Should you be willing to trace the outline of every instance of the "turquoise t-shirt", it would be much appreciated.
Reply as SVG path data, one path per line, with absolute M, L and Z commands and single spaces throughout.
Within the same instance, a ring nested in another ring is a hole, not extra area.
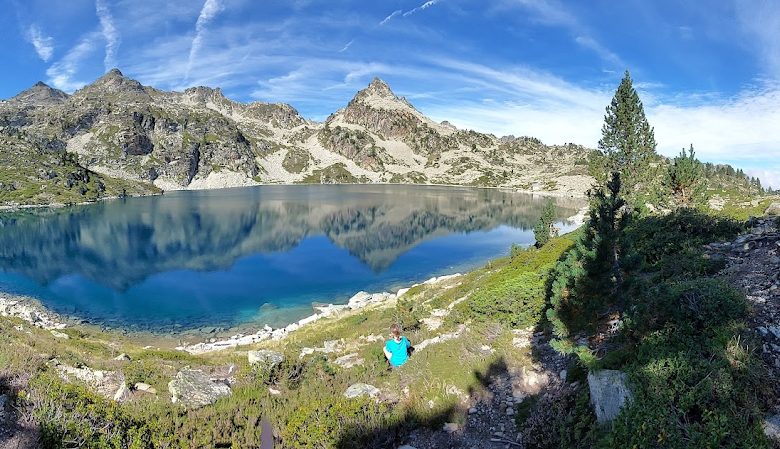
M 408 357 L 408 349 L 411 345 L 409 341 L 403 335 L 398 343 L 393 339 L 387 341 L 385 348 L 392 354 L 390 359 L 390 363 L 394 366 L 399 366 L 403 364 L 407 361 Z

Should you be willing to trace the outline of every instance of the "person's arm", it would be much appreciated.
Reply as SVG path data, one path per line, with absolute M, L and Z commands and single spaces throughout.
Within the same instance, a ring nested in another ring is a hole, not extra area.
M 411 344 L 409 340 L 405 337 L 404 336 L 405 343 L 406 341 L 406 345 L 407 351 L 411 346 Z
M 387 345 L 386 344 L 383 348 L 383 351 L 387 360 L 389 361 L 391 358 L 392 357 L 392 353 L 387 349 Z

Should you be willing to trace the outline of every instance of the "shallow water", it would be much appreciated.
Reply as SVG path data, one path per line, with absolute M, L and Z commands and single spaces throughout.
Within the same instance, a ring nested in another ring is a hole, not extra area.
M 312 313 L 311 302 L 345 303 L 356 291 L 388 291 L 436 276 L 474 269 L 495 258 L 507 256 L 512 242 L 525 247 L 534 242 L 532 228 L 548 198 L 499 190 L 456 187 L 382 185 L 316 186 L 267 186 L 221 190 L 172 192 L 158 197 L 130 198 L 68 208 L 29 210 L 0 214 L 0 291 L 33 296 L 54 311 L 101 324 L 145 330 L 183 330 L 205 326 L 232 327 L 240 324 L 282 326 Z M 584 199 L 556 198 L 558 216 L 564 232 L 574 227 L 564 219 L 575 214 Z

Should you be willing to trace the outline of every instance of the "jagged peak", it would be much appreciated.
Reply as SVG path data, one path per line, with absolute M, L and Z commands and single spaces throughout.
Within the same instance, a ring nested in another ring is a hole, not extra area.
M 12 98 L 11 101 L 17 103 L 21 103 L 33 106 L 48 106 L 65 102 L 69 96 L 65 92 L 51 87 L 41 81 L 39 81 L 30 88 L 21 92 Z
M 126 100 L 136 101 L 141 99 L 145 100 L 150 98 L 148 93 L 144 87 L 136 80 L 125 77 L 119 69 L 114 68 L 101 77 L 93 83 L 84 87 L 74 94 L 78 97 L 96 92 L 103 93 L 120 94 Z M 126 94 L 132 94 L 128 98 Z

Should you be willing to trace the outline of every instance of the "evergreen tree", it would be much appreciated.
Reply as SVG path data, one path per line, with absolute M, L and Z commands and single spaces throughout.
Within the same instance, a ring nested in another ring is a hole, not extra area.
M 597 143 L 601 155 L 594 160 L 591 171 L 600 186 L 604 186 L 613 172 L 619 173 L 622 183 L 620 195 L 633 205 L 636 201 L 637 191 L 650 180 L 650 162 L 657 156 L 654 132 L 647 122 L 642 103 L 636 91 L 632 86 L 632 81 L 627 70 L 611 102 L 607 107 L 602 130 L 602 139 Z
M 535 247 L 540 248 L 549 241 L 551 237 L 555 236 L 557 233 L 553 227 L 555 218 L 555 206 L 553 201 L 549 200 L 544 207 L 540 218 L 533 230 L 536 241 Z
M 689 153 L 687 155 L 684 147 L 681 151 L 680 155 L 674 158 L 673 162 L 667 168 L 662 184 L 671 195 L 674 202 L 678 205 L 684 207 L 692 207 L 703 206 L 706 202 L 707 198 L 703 164 L 695 158 L 693 146 L 691 144 Z

